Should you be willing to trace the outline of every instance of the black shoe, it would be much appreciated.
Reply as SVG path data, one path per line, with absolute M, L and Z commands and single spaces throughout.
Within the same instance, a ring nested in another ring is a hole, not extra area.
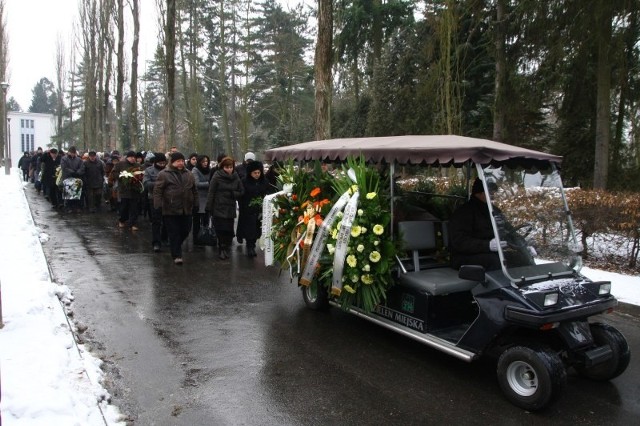
M 229 258 L 228 252 L 227 252 L 226 248 L 221 248 L 220 250 L 219 257 L 221 260 L 225 260 Z
M 254 247 L 251 247 L 247 248 L 247 256 L 253 258 L 251 257 L 256 257 L 257 255 Z
M 153 251 L 157 253 L 161 251 L 161 247 L 159 243 L 158 245 L 157 243 L 153 245 Z

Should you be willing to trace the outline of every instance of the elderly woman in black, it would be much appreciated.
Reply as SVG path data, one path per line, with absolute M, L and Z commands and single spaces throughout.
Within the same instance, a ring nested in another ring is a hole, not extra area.
M 252 161 L 246 165 L 246 178 L 242 181 L 244 189 L 244 193 L 239 202 L 239 215 L 236 234 L 238 238 L 246 240 L 246 253 L 248 257 L 254 257 L 257 255 L 255 250 L 256 242 L 261 233 L 261 221 L 260 217 L 262 210 L 262 200 L 269 192 L 269 185 L 264 175 L 263 163 L 257 161 Z
M 219 241 L 219 258 L 223 260 L 229 258 L 229 251 L 234 234 L 234 220 L 236 216 L 236 201 L 243 195 L 244 191 L 242 184 L 238 175 L 234 170 L 235 163 L 231 157 L 226 157 L 220 162 L 218 170 L 213 175 L 209 188 L 206 207 L 206 211 L 211 213 L 216 231 Z

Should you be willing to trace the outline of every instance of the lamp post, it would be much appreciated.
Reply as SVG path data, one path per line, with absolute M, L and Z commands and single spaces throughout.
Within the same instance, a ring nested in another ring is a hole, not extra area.
M 8 126 L 7 125 L 6 97 L 6 96 L 9 85 L 7 82 L 1 82 L 0 86 L 2 89 L 2 120 L 5 131 L 4 133 L 5 151 L 5 174 L 8 175 L 10 174 L 11 165 L 10 146 L 9 147 L 10 142 L 7 131 Z

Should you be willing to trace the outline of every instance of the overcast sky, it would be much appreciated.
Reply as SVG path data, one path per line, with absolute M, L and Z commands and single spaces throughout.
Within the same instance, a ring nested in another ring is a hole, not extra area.
M 8 81 L 10 85 L 7 95 L 7 99 L 13 96 L 25 112 L 31 104 L 32 89 L 42 77 L 46 77 L 55 84 L 56 80 L 55 69 L 56 40 L 59 34 L 67 45 L 71 46 L 73 25 L 77 20 L 79 0 L 5 0 L 7 26 L 9 41 Z M 157 27 L 155 0 L 140 0 L 141 16 L 141 38 L 139 68 L 139 75 L 144 72 L 145 60 L 152 58 L 157 42 Z M 127 34 L 130 43 L 132 29 Z M 70 46 L 65 54 L 70 55 Z M 128 9 L 125 13 L 131 14 Z
M 10 85 L 6 99 L 13 97 L 17 100 L 23 111 L 27 111 L 31 103 L 33 87 L 43 76 L 56 84 L 55 66 L 56 42 L 59 34 L 69 47 L 72 43 L 72 29 L 77 20 L 79 0 L 5 0 L 9 47 L 8 81 Z M 152 59 L 157 43 L 158 30 L 156 4 L 156 0 L 140 0 L 141 18 L 141 38 L 139 52 L 139 76 L 145 72 L 146 61 Z M 278 0 L 286 10 L 303 1 L 308 4 L 315 4 L 315 0 Z M 130 55 L 131 24 L 127 30 L 127 54 Z M 124 14 L 131 16 L 128 8 Z M 68 58 L 70 51 L 68 46 L 66 53 Z

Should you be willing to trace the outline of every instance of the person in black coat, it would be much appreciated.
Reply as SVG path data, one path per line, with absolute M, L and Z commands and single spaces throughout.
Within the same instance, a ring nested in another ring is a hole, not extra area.
M 486 198 L 481 180 L 476 178 L 472 187 L 472 194 L 469 200 L 455 211 L 449 222 L 451 261 L 451 266 L 457 269 L 464 265 L 481 265 L 488 271 L 501 269 L 500 259 L 498 253 L 498 245 L 504 250 L 507 246 L 503 234 L 515 232 L 513 226 L 507 222 L 499 208 L 492 206 L 497 223 L 499 223 L 501 239 L 497 240 L 495 237 Z M 504 255 L 509 267 L 531 264 L 531 260 L 520 253 L 512 251 Z M 497 188 L 494 183 L 488 183 L 489 189 L 492 193 Z
M 42 165 L 42 184 L 45 195 L 52 204 L 53 208 L 56 208 L 60 205 L 58 189 L 56 183 L 56 169 L 60 166 L 61 156 L 58 155 L 58 150 L 55 148 L 51 148 L 48 153 L 43 154 Z
M 87 205 L 91 213 L 95 212 L 100 208 L 103 195 L 105 172 L 105 166 L 102 160 L 98 159 L 96 151 L 90 151 L 88 154 L 88 158 L 84 161 L 85 167 L 85 173 L 84 177 L 87 200 Z
M 25 182 L 29 180 L 29 170 L 30 166 L 31 158 L 28 152 L 24 152 L 24 154 L 20 159 L 18 162 L 18 166 L 22 171 L 23 175 L 23 179 Z
M 219 169 L 214 174 L 209 187 L 206 208 L 206 212 L 210 212 L 213 218 L 213 221 L 219 241 L 219 258 L 223 260 L 229 258 L 229 251 L 234 234 L 234 220 L 236 216 L 236 201 L 242 197 L 244 190 L 238 174 L 234 170 L 234 161 L 231 157 L 226 157 L 219 163 Z
M 265 195 L 269 194 L 269 185 L 264 175 L 263 163 L 256 161 L 252 161 L 246 165 L 246 178 L 242 181 L 244 189 L 244 194 L 239 200 L 239 215 L 236 234 L 238 239 L 242 239 L 246 240 L 246 253 L 248 257 L 254 257 L 257 255 L 255 249 L 256 242 L 261 234 L 261 218 L 262 206 L 261 202 Z

